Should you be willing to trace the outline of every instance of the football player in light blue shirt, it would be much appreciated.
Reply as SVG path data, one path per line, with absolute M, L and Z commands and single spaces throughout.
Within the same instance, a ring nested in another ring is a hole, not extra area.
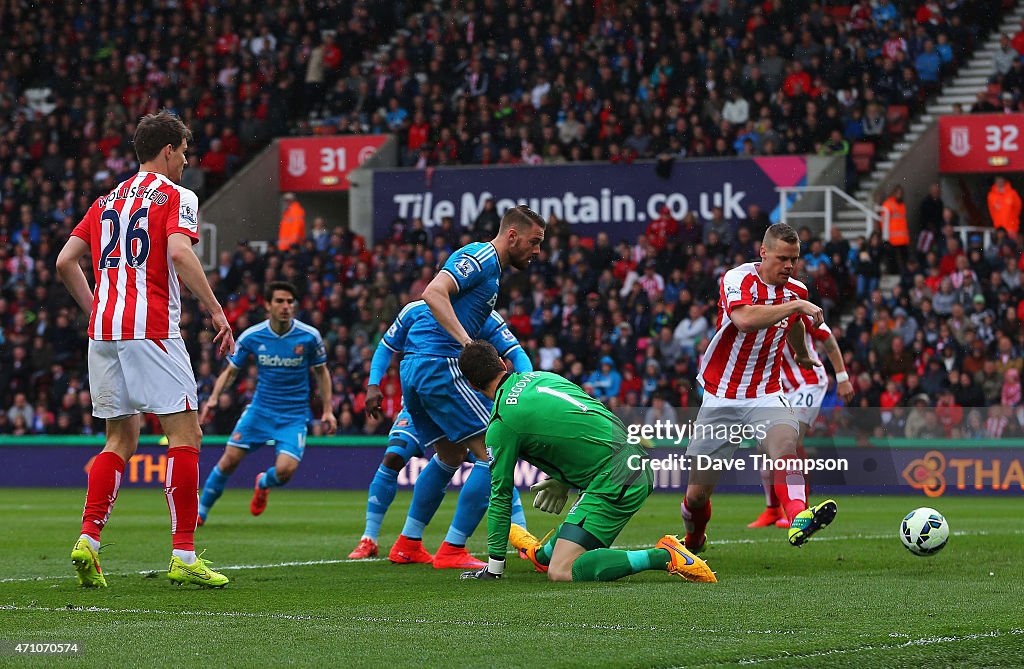
M 223 454 L 206 481 L 199 505 L 199 525 L 204 524 L 212 506 L 221 495 L 228 479 L 248 452 L 264 445 L 274 446 L 276 454 L 275 465 L 257 475 L 250 509 L 253 515 L 260 515 L 266 507 L 269 488 L 284 485 L 293 475 L 303 457 L 308 423 L 311 417 L 309 402 L 309 369 L 314 371 L 323 408 L 321 419 L 327 434 L 334 434 L 337 425 L 332 406 L 332 384 L 326 364 L 326 353 L 320 333 L 314 327 L 293 318 L 297 289 L 287 282 L 274 281 L 264 291 L 270 318 L 243 331 L 237 341 L 235 354 L 228 359 L 228 364 L 216 381 L 210 397 L 200 413 L 200 423 L 204 422 L 211 409 L 215 409 L 220 393 L 231 384 L 250 356 L 256 361 L 259 379 L 254 396 L 235 426 Z
M 369 487 L 364 532 L 357 547 L 348 555 L 348 559 L 363 559 L 377 556 L 379 531 L 384 517 L 395 496 L 398 486 L 398 475 L 411 458 L 425 455 L 415 424 L 405 407 L 396 416 L 389 434 L 388 447 Z M 366 413 L 379 419 L 382 394 L 379 385 L 387 370 L 394 354 L 403 352 L 408 332 L 415 322 L 423 316 L 430 317 L 430 309 L 423 300 L 416 300 L 405 306 L 379 342 L 371 362 L 366 398 Z M 460 495 L 448 542 L 463 533 L 468 536 L 474 529 L 479 509 L 486 509 L 490 490 L 480 485 L 482 479 L 476 467 L 467 479 Z M 533 371 L 532 363 L 516 338 L 500 315 L 492 310 L 477 337 L 489 341 L 501 355 L 509 360 L 516 371 Z M 444 496 L 448 479 L 434 476 L 418 477 L 414 492 L 417 508 L 438 508 Z M 514 522 L 526 527 L 521 503 L 517 493 L 513 500 L 513 516 L 519 515 Z M 446 466 L 434 455 L 428 467 L 446 471 Z
M 455 251 L 423 292 L 423 298 L 430 310 L 430 317 L 419 318 L 411 327 L 405 342 L 405 355 L 400 366 L 403 399 L 425 448 L 433 445 L 444 470 L 434 472 L 426 470 L 421 475 L 436 475 L 447 483 L 469 450 L 477 459 L 473 469 L 480 468 L 489 485 L 489 461 L 483 441 L 489 418 L 489 402 L 469 385 L 459 369 L 458 358 L 463 346 L 473 341 L 473 335 L 479 332 L 496 304 L 502 270 L 510 266 L 524 271 L 539 253 L 545 232 L 545 221 L 527 206 L 519 205 L 504 213 L 496 237 L 489 242 L 469 244 Z M 445 540 L 434 557 L 422 547 L 422 532 L 436 509 L 418 508 L 415 498 L 404 528 L 388 557 L 395 563 L 431 562 L 438 568 L 479 568 L 483 563 L 470 556 L 463 545 Z

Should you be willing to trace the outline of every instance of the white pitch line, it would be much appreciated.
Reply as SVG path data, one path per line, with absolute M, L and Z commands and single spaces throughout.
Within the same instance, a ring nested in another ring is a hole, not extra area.
M 368 558 L 366 559 L 332 559 L 284 562 L 264 564 L 248 564 L 217 566 L 217 570 L 229 571 L 340 564 L 385 562 L 388 558 Z M 823 536 L 819 535 L 814 537 L 814 543 L 826 541 L 874 540 L 895 539 L 895 534 L 857 534 L 853 535 Z M 711 541 L 710 546 L 727 545 L 739 545 L 784 543 L 780 536 L 774 538 L 752 539 L 724 539 Z M 62 580 L 74 576 L 67 574 L 45 576 L 0 578 L 0 584 L 39 581 Z M 1002 532 L 976 531 L 953 531 L 952 536 L 991 536 L 1024 534 L 1024 529 Z M 124 573 L 108 572 L 104 575 L 115 576 L 149 575 L 161 571 L 150 569 Z M 638 545 L 613 545 L 615 549 L 627 550 L 649 548 L 650 544 Z M 508 551 L 508 555 L 516 555 L 517 551 Z
M 1000 637 L 1008 635 L 1024 635 L 1024 629 L 1015 629 L 1005 632 L 997 630 L 986 632 L 955 636 L 937 636 L 912 639 L 896 644 L 872 644 L 859 646 L 851 648 L 839 648 L 807 653 L 789 653 L 768 657 L 740 659 L 737 664 L 749 665 L 772 662 L 809 659 L 878 650 L 894 650 L 913 647 L 947 643 L 953 643 Z
M 164 616 L 173 615 L 216 617 L 275 619 L 301 621 L 313 620 L 314 616 L 307 616 L 288 614 L 260 613 L 248 612 L 198 611 L 175 611 L 144 609 L 116 609 L 92 606 L 86 607 L 81 606 L 53 607 L 4 605 L 0 605 L 0 611 L 17 611 L 63 613 L 98 613 L 158 615 Z
M 49 607 L 32 605 L 22 606 L 8 604 L 0 606 L 0 611 L 59 613 L 94 613 L 119 615 L 128 614 L 171 616 L 190 616 L 244 618 L 265 618 L 295 621 L 321 620 L 335 622 L 342 620 L 359 623 L 375 623 L 456 626 L 490 628 L 522 628 L 528 626 L 540 629 L 562 629 L 566 628 L 599 631 L 620 631 L 657 632 L 666 630 L 657 626 L 646 625 L 593 624 L 566 621 L 536 622 L 531 625 L 519 622 L 455 619 L 435 619 L 423 617 L 403 618 L 384 616 L 352 616 L 345 619 L 332 616 L 322 616 L 226 611 L 179 611 L 131 608 L 124 609 L 90 606 Z M 790 630 L 731 630 L 699 628 L 693 625 L 688 631 L 705 634 L 724 633 L 751 635 L 793 635 L 798 633 Z

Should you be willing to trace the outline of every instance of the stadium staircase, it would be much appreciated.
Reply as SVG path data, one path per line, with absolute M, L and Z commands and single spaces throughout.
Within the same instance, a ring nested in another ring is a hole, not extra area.
M 854 194 L 854 198 L 872 208 L 877 208 L 879 202 L 886 194 L 876 192 L 894 167 L 906 153 L 910 151 L 939 116 L 953 112 L 954 104 L 960 104 L 966 113 L 976 101 L 978 93 L 986 91 L 994 71 L 993 57 L 999 46 L 999 40 L 1002 33 L 1012 35 L 1018 31 L 1024 18 L 1024 2 L 1018 2 L 1015 7 L 1004 15 L 1003 20 L 997 29 L 992 31 L 950 81 L 944 85 L 938 94 L 929 100 L 921 114 L 910 120 L 889 111 L 887 123 L 907 125 L 907 132 L 902 137 L 898 137 L 893 145 L 861 180 Z M 864 214 L 861 209 L 851 206 L 844 206 L 837 213 L 835 223 L 849 239 L 864 233 Z M 856 149 L 853 160 L 857 161 Z

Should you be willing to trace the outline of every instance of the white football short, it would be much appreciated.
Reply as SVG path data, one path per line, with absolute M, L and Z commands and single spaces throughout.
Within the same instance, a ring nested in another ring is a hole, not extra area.
M 89 381 L 94 416 L 101 419 L 111 419 L 143 413 L 166 415 L 198 409 L 197 386 L 186 348 L 182 339 L 157 340 L 143 339 L 115 341 L 90 340 L 88 352 Z
M 828 388 L 828 384 L 818 384 L 814 385 L 803 385 L 791 392 L 786 392 L 786 397 L 793 409 L 799 422 L 809 426 L 813 424 L 819 413 Z
M 777 425 L 787 425 L 799 433 L 799 424 L 794 412 L 781 392 L 759 397 L 734 399 L 723 398 L 704 392 L 702 404 L 692 427 L 691 437 L 686 452 L 687 456 L 705 455 L 717 459 L 730 459 L 739 445 L 749 439 L 755 439 L 760 443 L 767 430 Z

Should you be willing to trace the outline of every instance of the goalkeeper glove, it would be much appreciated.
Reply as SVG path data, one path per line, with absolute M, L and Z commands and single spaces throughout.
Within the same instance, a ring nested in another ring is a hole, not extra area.
M 569 486 L 557 480 L 550 478 L 539 482 L 531 486 L 531 491 L 536 493 L 533 504 L 534 508 L 538 509 L 544 512 L 557 515 L 561 513 L 567 501 L 570 489 Z
M 505 563 L 504 559 L 489 558 L 488 565 L 477 570 L 473 571 L 466 571 L 461 574 L 461 579 L 494 580 L 502 578 L 503 571 Z

